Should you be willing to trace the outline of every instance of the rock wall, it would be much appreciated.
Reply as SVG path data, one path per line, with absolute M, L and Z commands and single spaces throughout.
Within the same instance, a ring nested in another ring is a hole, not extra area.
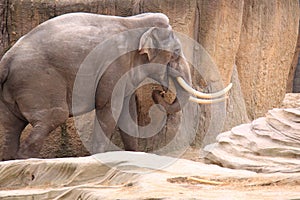
M 4 53 L 9 47 L 10 46 L 9 41 L 10 41 L 8 31 L 8 13 L 9 9 L 8 8 L 9 4 L 8 1 L 0 1 L 0 28 L 1 32 L 0 39 L 1 37 L 0 44 L 0 59 Z
M 236 0 L 198 0 L 198 13 L 199 17 L 198 21 L 198 32 L 197 39 L 201 45 L 205 48 L 212 57 L 219 69 L 225 85 L 230 82 L 234 65 L 235 65 L 236 55 L 239 45 L 240 41 L 240 37 L 243 15 L 243 11 L 244 1 Z
M 295 0 L 288 0 L 284 1 L 278 0 L 271 1 L 267 0 L 244 0 L 243 18 L 239 48 L 237 55 L 236 62 L 238 69 L 242 90 L 245 96 L 248 113 L 252 119 L 262 116 L 266 113 L 268 109 L 280 106 L 286 92 L 286 85 L 289 72 L 294 54 L 294 50 L 297 42 L 299 18 L 299 1 Z
M 199 106 L 200 125 L 196 127 L 198 135 L 195 140 L 195 145 L 201 145 L 205 139 L 205 144 L 213 142 L 217 134 L 222 131 L 222 126 L 226 124 L 224 130 L 229 130 L 232 126 L 248 122 L 248 116 L 252 119 L 261 116 L 269 109 L 280 105 L 286 90 L 289 72 L 294 54 L 298 34 L 299 14 L 299 0 L 288 0 L 284 1 L 278 0 L 271 1 L 267 0 L 125 0 L 114 0 L 110 1 L 102 0 L 72 0 L 56 1 L 46 0 L 42 1 L 34 0 L 1 0 L 0 5 L 0 27 L 1 31 L 0 50 L 0 57 L 23 35 L 39 24 L 48 19 L 68 12 L 90 12 L 94 13 L 127 16 L 134 14 L 146 12 L 162 12 L 169 16 L 171 24 L 174 30 L 187 36 L 199 42 L 205 49 L 209 62 L 198 56 L 199 49 L 189 49 L 185 52 L 193 58 L 195 63 L 203 68 L 202 74 L 192 71 L 194 86 L 206 92 L 211 92 L 217 90 L 232 81 L 235 85 L 230 95 L 226 110 L 223 106 L 216 108 L 209 106 Z M 139 116 L 139 123 L 146 124 L 149 120 L 147 113 L 149 108 L 153 103 L 149 98 L 150 89 L 140 89 L 137 93 Z M 168 130 L 173 129 L 180 116 L 169 116 Z M 70 138 L 78 137 L 72 128 L 70 128 Z M 54 135 L 61 134 L 59 128 Z M 228 116 L 225 122 L 225 111 Z M 167 138 L 166 131 L 162 134 Z M 73 127 L 69 121 L 68 127 Z M 236 73 L 234 73 L 234 66 L 236 66 Z M 151 141 L 146 144 L 153 145 Z M 218 115 L 218 120 L 213 116 Z

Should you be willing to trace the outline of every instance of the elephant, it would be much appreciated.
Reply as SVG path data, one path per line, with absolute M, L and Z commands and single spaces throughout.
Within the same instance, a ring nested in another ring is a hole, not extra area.
M 168 17 L 161 13 L 148 13 L 127 17 L 123 17 L 85 13 L 69 13 L 48 20 L 42 23 L 18 40 L 6 53 L 1 60 L 0 65 L 0 124 L 4 132 L 3 160 L 32 158 L 38 156 L 44 141 L 49 133 L 63 123 L 70 117 L 80 115 L 95 109 L 98 122 L 109 139 L 118 122 L 112 118 L 111 104 L 112 92 L 117 82 L 125 73 L 138 66 L 142 65 L 149 66 L 138 73 L 137 84 L 147 77 L 160 82 L 163 87 L 163 91 L 153 90 L 152 97 L 155 103 L 159 104 L 169 113 L 178 112 L 188 100 L 198 103 L 212 103 L 220 101 L 224 101 L 224 97 L 231 87 L 230 85 L 218 92 L 210 94 L 205 94 L 193 89 L 189 65 L 184 58 L 180 42 L 176 37 L 169 23 Z M 81 65 L 92 51 L 100 44 L 106 41 L 115 36 L 114 42 L 105 50 L 98 53 L 97 58 L 104 62 L 109 54 L 104 51 L 114 52 L 131 45 L 135 46 L 134 50 L 127 52 L 111 62 L 101 75 L 94 80 L 95 92 L 88 97 L 92 103 L 82 103 L 74 109 L 74 87 Z M 181 102 L 177 98 L 171 103 L 167 103 L 163 97 L 163 93 L 168 90 L 168 81 L 170 77 L 176 84 L 176 92 L 183 95 Z M 120 134 L 126 150 L 133 151 L 137 150 L 136 138 L 124 133 Z M 27 124 L 31 124 L 33 128 L 26 139 L 20 144 L 20 136 Z M 133 37 L 123 37 L 117 35 L 134 29 L 138 29 Z M 157 67 L 151 68 L 151 63 L 166 67 L 161 69 Z M 99 141 L 100 147 L 99 151 L 106 151 L 101 146 L 101 141 Z M 122 105 L 119 112 L 122 116 Z M 126 98 L 125 94 L 120 98 Z M 121 104 L 125 100 L 120 100 Z

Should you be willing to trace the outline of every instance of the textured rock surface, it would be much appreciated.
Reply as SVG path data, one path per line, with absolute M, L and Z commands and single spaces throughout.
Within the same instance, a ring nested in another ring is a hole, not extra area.
M 9 2 L 7 1 L 0 1 L 0 31 L 1 29 L 0 38 L 0 59 L 4 53 L 9 47 L 10 46 L 9 41 L 8 24 L 8 10 Z
M 233 170 L 191 161 L 142 153 L 118 152 L 109 152 L 111 153 L 99 154 L 93 157 L 77 158 L 49 159 L 42 160 L 38 159 L 21 160 L 17 161 L 0 162 L 0 198 L 4 200 L 27 199 L 61 199 L 65 200 L 82 199 L 88 200 L 93 199 L 164 199 L 222 199 L 226 198 L 233 199 L 261 199 L 261 195 L 266 199 L 296 199 L 299 195 L 300 186 L 299 185 L 300 178 L 299 174 L 258 174 L 254 172 L 242 170 Z
M 199 42 L 209 53 L 212 57 L 219 69 L 220 73 L 223 78 L 224 84 L 228 84 L 230 82 L 232 73 L 236 58 L 236 54 L 239 46 L 240 40 L 240 35 L 243 16 L 243 9 L 244 1 L 236 0 L 198 0 L 197 2 L 199 19 L 198 20 L 198 31 L 197 38 Z
M 247 107 L 248 113 L 252 119 L 262 116 L 271 108 L 280 106 L 285 94 L 288 75 L 295 49 L 298 34 L 299 14 L 299 1 L 289 0 L 284 1 L 278 0 L 273 1 L 265 0 L 248 0 L 244 2 L 242 29 L 239 48 L 236 59 L 236 63 L 238 68 L 239 76 Z
M 233 87 L 229 95 L 229 99 L 227 103 L 227 108 L 226 119 L 223 130 L 224 131 L 230 130 L 231 128 L 240 124 L 251 122 L 250 121 L 248 117 L 243 95 L 240 84 L 240 81 L 238 76 L 238 72 L 235 65 L 233 72 L 231 82 L 233 83 Z
M 266 117 L 258 118 L 251 123 L 238 126 L 232 129 L 231 131 L 220 134 L 217 139 L 217 143 L 212 144 L 205 147 L 205 158 L 207 163 L 214 163 L 222 166 L 231 168 L 252 170 L 258 172 L 300 172 L 300 159 L 300 107 L 296 108 L 276 109 L 270 110 L 266 115 Z

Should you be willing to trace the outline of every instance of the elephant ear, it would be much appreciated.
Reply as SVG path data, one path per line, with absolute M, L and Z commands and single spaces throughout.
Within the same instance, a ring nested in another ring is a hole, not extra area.
M 139 53 L 142 54 L 147 54 L 149 60 L 151 60 L 156 56 L 155 53 L 155 47 L 154 42 L 155 38 L 154 32 L 156 28 L 157 27 L 151 27 L 153 28 L 149 28 L 141 37 L 139 43 Z

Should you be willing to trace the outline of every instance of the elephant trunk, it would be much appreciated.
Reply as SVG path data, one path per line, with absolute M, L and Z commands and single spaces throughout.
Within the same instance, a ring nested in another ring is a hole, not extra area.
M 162 92 L 158 90 L 154 90 L 152 93 L 152 97 L 153 101 L 157 104 L 159 104 L 164 107 L 164 108 L 168 114 L 173 114 L 180 111 L 187 102 L 188 101 L 194 102 L 200 104 L 211 104 L 221 102 L 227 100 L 226 93 L 231 89 L 232 85 L 233 84 L 230 84 L 225 88 L 223 90 L 213 93 L 203 93 L 196 90 L 191 87 L 183 78 L 179 77 L 177 77 L 174 82 L 174 84 L 177 90 L 177 94 L 180 98 L 179 100 L 176 96 L 176 98 L 171 104 L 166 101 L 163 97 L 163 92 Z M 196 98 L 199 97 L 201 98 Z
M 170 105 L 166 100 L 165 100 L 161 91 L 157 90 L 153 90 L 152 95 L 152 97 L 153 101 L 157 104 L 159 104 L 164 107 L 164 108 L 168 114 L 174 114 L 180 111 L 181 110 L 181 106 L 177 97 L 176 98 Z

